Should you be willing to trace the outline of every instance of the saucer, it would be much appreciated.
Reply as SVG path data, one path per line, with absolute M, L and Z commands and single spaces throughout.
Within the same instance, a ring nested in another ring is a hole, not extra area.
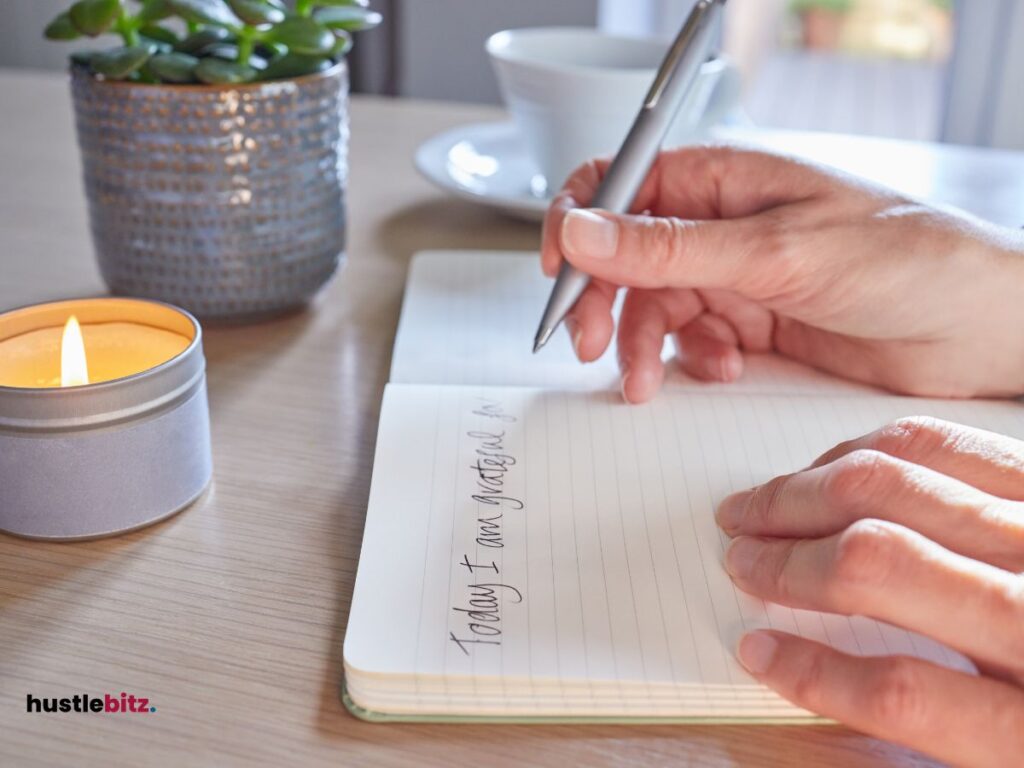
M 547 182 L 530 156 L 517 126 L 511 121 L 464 124 L 430 138 L 417 149 L 414 160 L 416 168 L 426 179 L 442 189 L 460 198 L 496 209 L 518 219 L 534 222 L 542 222 L 554 194 L 549 194 Z M 712 128 L 701 140 L 729 138 L 733 129 L 752 124 L 741 110 L 735 110 L 723 123 Z
M 509 121 L 463 125 L 431 138 L 419 147 L 415 155 L 415 167 L 428 181 L 460 198 L 491 207 L 517 218 L 537 222 L 542 221 L 551 199 L 548 194 L 546 181 L 530 157 L 514 123 Z

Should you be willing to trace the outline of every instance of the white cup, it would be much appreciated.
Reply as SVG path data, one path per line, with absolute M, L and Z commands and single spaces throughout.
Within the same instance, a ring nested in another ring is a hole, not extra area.
M 621 145 L 641 105 L 669 45 L 662 41 L 611 36 L 590 28 L 550 27 L 507 30 L 491 35 L 486 44 L 506 105 L 520 129 L 527 148 L 547 182 L 548 192 L 555 191 L 575 168 L 592 158 L 613 155 Z M 710 128 L 739 103 L 740 77 L 738 70 L 724 59 L 712 59 L 702 66 L 696 85 L 684 101 L 663 145 L 668 148 L 704 140 Z

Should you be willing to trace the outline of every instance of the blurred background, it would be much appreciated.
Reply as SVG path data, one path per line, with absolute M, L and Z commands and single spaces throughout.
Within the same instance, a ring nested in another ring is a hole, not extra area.
M 1020 73 L 1024 71 L 1024 41 L 1024 0 L 816 0 L 730 0 L 721 46 L 738 63 L 745 75 L 744 107 L 754 123 L 768 127 L 817 130 L 1019 149 L 1024 149 L 1024 101 L 1021 97 Z M 483 50 L 483 41 L 494 31 L 511 27 L 553 25 L 595 25 L 611 33 L 671 38 L 695 0 L 375 0 L 370 4 L 385 14 L 385 25 L 364 35 L 353 56 L 354 89 L 391 96 L 499 103 L 497 85 Z M 0 66 L 59 69 L 65 67 L 66 53 L 59 45 L 42 43 L 40 36 L 45 23 L 67 4 L 62 0 L 3 0 L 6 21 L 0 29 Z

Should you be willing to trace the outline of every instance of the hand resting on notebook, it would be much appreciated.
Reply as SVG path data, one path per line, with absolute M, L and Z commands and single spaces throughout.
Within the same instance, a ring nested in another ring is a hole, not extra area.
M 838 446 L 805 470 L 724 499 L 717 513 L 720 526 L 734 538 L 726 555 L 726 567 L 738 587 L 761 598 L 791 606 L 836 613 L 868 615 L 933 637 L 972 658 L 981 672 L 977 678 L 908 657 L 861 658 L 847 655 L 802 638 L 766 630 L 749 634 L 740 642 L 739 659 L 756 678 L 795 703 L 875 735 L 906 744 L 957 765 L 988 766 L 1017 764 L 1024 752 L 1024 527 L 1024 444 L 1011 438 L 935 420 L 905 419 L 865 437 Z
M 611 309 L 618 287 L 628 287 L 617 334 L 625 398 L 644 403 L 657 393 L 664 375 L 660 353 L 665 335 L 673 335 L 683 369 L 698 378 L 731 382 L 743 372 L 743 351 L 774 351 L 836 374 L 907 394 L 943 397 L 1012 396 L 1024 393 L 1024 242 L 1019 233 L 930 207 L 847 176 L 760 152 L 704 147 L 663 153 L 637 199 L 636 216 L 584 210 L 608 164 L 596 161 L 575 172 L 547 216 L 542 254 L 544 271 L 553 276 L 563 257 L 595 278 L 566 321 L 579 359 L 590 362 L 603 354 L 615 330 Z M 752 632 L 740 642 L 739 659 L 756 678 L 800 706 L 959 765 L 1004 765 L 1018 762 L 1024 742 L 1024 442 L 936 420 L 906 419 L 833 449 L 808 468 L 722 501 L 718 522 L 733 538 L 725 566 L 739 588 L 771 602 L 833 613 L 870 616 L 927 635 L 972 657 L 981 673 L 976 677 L 906 657 L 856 658 L 802 638 L 771 631 Z
M 633 210 L 647 214 L 623 216 L 575 208 L 587 205 L 609 164 L 595 160 L 575 172 L 548 212 L 542 250 L 543 271 L 554 276 L 563 257 L 595 278 L 566 321 L 580 360 L 593 361 L 605 351 L 615 330 L 611 310 L 618 286 L 629 286 L 617 331 L 624 397 L 631 402 L 646 402 L 659 390 L 664 374 L 660 353 L 665 335 L 673 335 L 683 370 L 700 379 L 731 381 L 741 376 L 744 351 L 775 351 L 829 372 L 905 394 L 941 397 L 1008 396 L 1024 394 L 1024 238 L 1020 233 L 922 204 L 889 190 L 809 164 L 764 153 L 722 147 L 681 149 L 662 153 L 638 196 Z

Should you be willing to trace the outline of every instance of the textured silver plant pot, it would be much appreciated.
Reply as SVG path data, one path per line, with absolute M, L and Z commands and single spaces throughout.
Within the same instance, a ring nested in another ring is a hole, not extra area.
M 289 80 L 231 86 L 153 85 L 98 80 L 81 68 L 72 67 L 72 92 L 94 243 L 101 273 L 114 294 L 154 298 L 181 306 L 204 319 L 244 320 L 278 313 L 306 303 L 338 268 L 344 250 L 348 127 L 347 112 L 348 74 L 343 61 L 323 73 Z

